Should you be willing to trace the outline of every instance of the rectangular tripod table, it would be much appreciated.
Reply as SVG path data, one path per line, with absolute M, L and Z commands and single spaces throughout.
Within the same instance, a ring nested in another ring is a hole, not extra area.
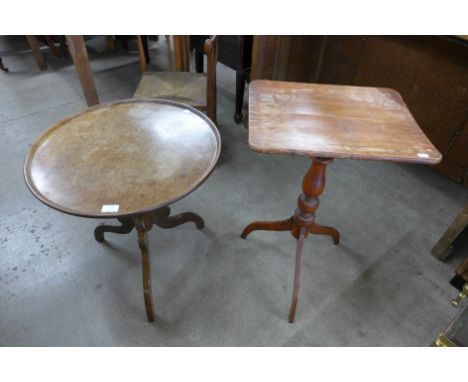
M 302 186 L 303 192 L 298 199 L 298 205 L 292 217 L 278 221 L 260 221 L 249 224 L 240 236 L 245 239 L 249 233 L 256 230 L 291 231 L 292 236 L 297 240 L 296 261 L 293 296 L 289 317 L 290 322 L 294 322 L 299 290 L 299 280 L 303 243 L 309 233 L 331 236 L 335 244 L 339 244 L 339 233 L 335 228 L 322 226 L 315 223 L 315 214 L 319 204 L 319 195 L 324 191 L 326 166 L 336 158 L 346 158 L 430 164 L 435 164 L 441 161 L 442 156 L 423 133 L 407 108 L 400 94 L 393 89 L 364 87 L 329 85 L 258 80 L 251 83 L 249 90 L 249 146 L 255 151 L 272 154 L 293 154 L 309 156 L 312 160 L 312 165 L 303 180 Z

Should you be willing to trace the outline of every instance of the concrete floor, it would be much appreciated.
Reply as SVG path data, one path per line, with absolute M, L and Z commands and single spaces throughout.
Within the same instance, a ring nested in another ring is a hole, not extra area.
M 424 166 L 339 159 L 329 166 L 327 184 L 317 216 L 318 223 L 336 226 L 341 233 L 341 244 L 335 247 L 328 237 L 311 236 L 305 243 L 300 301 L 295 325 L 288 324 L 287 317 L 292 290 L 295 242 L 288 233 L 255 232 L 245 241 L 238 237 L 245 225 L 253 220 L 286 218 L 293 212 L 303 176 L 309 165 L 308 158 L 257 154 L 247 148 L 247 130 L 233 122 L 235 72 L 218 65 L 218 121 L 223 144 L 221 160 L 209 180 L 191 195 L 173 205 L 173 212 L 195 211 L 205 219 L 207 227 L 199 232 L 190 223 L 171 230 L 153 229 L 150 235 L 156 319 L 152 325 L 146 321 L 142 292 L 139 254 L 135 232 L 124 236 L 110 234 L 108 243 L 98 244 L 93 237 L 93 229 L 99 221 L 71 216 L 52 210 L 35 199 L 24 184 L 22 168 L 26 153 L 36 137 L 55 121 L 86 107 L 71 60 L 57 59 L 45 50 L 50 69 L 39 72 L 31 53 L 3 58 L 11 73 L 0 75 L 0 344 L 4 346 L 170 346 L 427 346 L 457 312 L 449 303 L 456 293 L 448 283 L 462 255 L 456 255 L 447 265 L 436 260 L 430 254 L 431 248 L 468 199 L 468 190 Z M 91 48 L 92 65 L 101 102 L 131 97 L 140 77 L 137 56 L 132 52 L 97 54 Z M 166 66 L 162 42 L 153 50 L 160 67 Z M 0 51 L 20 40 L 0 39 Z M 96 50 L 102 49 L 102 40 L 95 40 Z

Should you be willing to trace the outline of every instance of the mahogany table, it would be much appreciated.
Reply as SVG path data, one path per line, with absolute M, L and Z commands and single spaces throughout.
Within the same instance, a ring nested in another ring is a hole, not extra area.
M 118 101 L 91 107 L 78 114 L 65 118 L 51 127 L 33 144 L 25 162 L 24 173 L 27 186 L 39 200 L 57 210 L 77 216 L 99 218 L 117 218 L 121 226 L 99 225 L 93 234 L 98 242 L 104 241 L 104 232 L 128 233 L 136 227 L 142 259 L 144 299 L 148 320 L 153 321 L 153 305 L 147 232 L 155 225 L 164 228 L 171 228 L 190 221 L 195 223 L 198 229 L 205 227 L 202 218 L 189 212 L 171 216 L 169 205 L 195 190 L 211 173 L 219 157 L 220 151 L 220 137 L 217 129 L 207 116 L 192 107 L 171 101 L 152 99 Z
M 262 153 L 303 155 L 312 158 L 312 163 L 302 182 L 302 193 L 298 199 L 298 205 L 292 217 L 278 221 L 260 221 L 249 224 L 242 233 L 241 237 L 245 239 L 250 232 L 257 230 L 290 231 L 297 242 L 293 295 L 289 316 L 289 323 L 294 321 L 298 298 L 301 261 L 304 240 L 309 233 L 332 236 L 334 244 L 339 244 L 340 234 L 335 228 L 322 226 L 315 222 L 315 214 L 319 204 L 319 195 L 324 191 L 326 166 L 332 162 L 334 158 L 345 158 L 431 164 L 440 163 L 441 155 L 422 132 L 407 108 L 399 93 L 393 89 L 297 83 L 260 80 L 251 83 L 249 91 L 249 146 L 254 150 Z

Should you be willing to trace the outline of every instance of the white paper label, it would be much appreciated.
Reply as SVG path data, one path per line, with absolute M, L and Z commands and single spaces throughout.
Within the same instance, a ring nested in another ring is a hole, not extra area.
M 119 208 L 119 205 L 115 204 L 110 204 L 108 205 L 102 205 L 101 212 L 104 213 L 114 213 L 118 212 Z
M 417 156 L 421 158 L 429 158 L 429 155 L 425 153 L 418 153 Z

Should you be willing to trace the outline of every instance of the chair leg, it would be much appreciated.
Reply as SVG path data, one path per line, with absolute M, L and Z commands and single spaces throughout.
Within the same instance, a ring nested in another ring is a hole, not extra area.
M 289 323 L 293 323 L 295 318 L 299 292 L 300 286 L 300 276 L 302 256 L 304 239 L 307 231 L 307 227 L 301 227 L 299 237 L 297 241 L 296 253 L 295 266 L 294 281 L 292 302 L 291 303 L 289 315 Z
M 105 35 L 106 43 L 106 49 L 111 52 L 112 52 L 116 50 L 116 46 L 115 39 L 113 35 L 107 35 L 106 37 Z
M 147 59 L 145 51 L 144 38 L 144 36 L 143 36 L 138 35 L 137 37 L 139 56 L 140 70 L 142 74 L 146 72 L 147 70 Z
M 41 71 L 42 70 L 46 70 L 47 68 L 47 64 L 39 46 L 39 43 L 36 36 L 32 35 L 31 35 L 26 36 L 26 37 L 32 51 L 34 57 Z
M 241 122 L 243 117 L 242 113 L 244 94 L 245 89 L 246 75 L 244 71 L 240 71 L 242 72 L 236 72 L 236 93 L 235 110 L 234 119 L 236 123 L 240 123 Z
M 168 64 L 170 71 L 173 71 L 174 69 L 173 58 L 172 54 L 171 39 L 169 35 L 165 35 L 166 47 L 167 52 Z
M 56 57 L 59 58 L 61 57 L 60 49 L 56 46 L 52 36 L 48 35 L 45 35 L 44 37 L 48 46 Z
M 195 64 L 196 72 L 199 73 L 203 73 L 204 65 L 204 53 L 200 51 L 195 51 Z
M 0 58 L 0 70 L 5 71 L 3 72 L 7 72 L 9 71 L 7 67 L 4 66 L 1 56 Z
M 74 63 L 80 82 L 82 90 L 88 106 L 91 106 L 99 104 L 99 100 L 88 56 L 84 39 L 84 37 L 80 35 L 67 35 L 66 38 L 68 47 Z

